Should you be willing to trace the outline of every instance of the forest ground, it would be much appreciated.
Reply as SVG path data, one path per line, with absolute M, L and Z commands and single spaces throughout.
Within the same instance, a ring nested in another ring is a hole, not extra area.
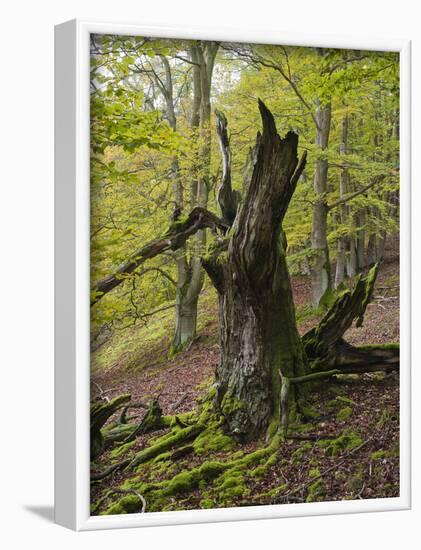
M 203 489 L 197 488 L 186 494 L 169 497 L 165 510 L 294 502 L 376 498 L 399 496 L 399 385 L 396 376 L 373 374 L 340 376 L 335 382 L 315 387 L 310 396 L 310 404 L 318 414 L 317 420 L 307 423 L 306 429 L 294 435 L 299 439 L 287 439 L 269 465 L 256 476 L 251 472 L 242 479 L 243 490 L 227 491 L 224 497 L 208 488 L 204 499 Z M 168 310 L 151 318 L 147 326 L 139 324 L 116 333 L 92 354 L 92 398 L 111 398 L 124 393 L 130 393 L 133 401 L 149 402 L 157 395 L 164 415 L 173 415 L 193 410 L 207 393 L 219 358 L 217 301 L 213 288 L 208 286 L 204 291 L 199 304 L 198 336 L 188 349 L 172 358 L 167 357 L 173 327 L 174 311 Z M 384 261 L 380 268 L 372 301 L 367 308 L 363 328 L 352 327 L 344 338 L 354 345 L 399 342 L 399 239 L 388 239 Z M 311 288 L 307 277 L 292 277 L 292 283 L 300 333 L 304 334 L 321 319 L 310 308 Z M 263 442 L 235 446 L 234 450 L 213 450 L 200 457 L 193 454 L 171 466 L 171 475 L 210 459 L 223 461 L 239 450 L 250 452 Z M 120 485 L 134 473 L 122 470 L 91 486 L 92 504 L 109 489 Z M 150 439 L 167 430 L 137 437 L 128 452 L 134 453 L 147 446 Z M 108 450 L 96 461 L 95 470 L 103 470 L 116 460 Z M 142 409 L 134 409 L 130 421 L 139 422 L 143 414 Z

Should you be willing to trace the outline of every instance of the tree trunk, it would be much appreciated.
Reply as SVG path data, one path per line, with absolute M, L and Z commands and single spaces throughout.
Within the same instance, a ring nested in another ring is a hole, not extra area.
M 336 270 L 335 275 L 335 288 L 337 288 L 344 280 L 346 268 L 346 237 L 341 235 L 338 239 L 337 244 Z M 345 115 L 342 120 L 341 131 L 341 137 L 340 154 L 345 156 L 348 152 L 348 115 Z M 344 168 L 340 172 L 339 193 L 340 198 L 345 197 L 348 191 L 348 170 Z M 345 225 L 347 216 L 347 205 L 343 203 L 340 207 L 340 223 Z
M 322 157 L 317 159 L 314 180 L 314 190 L 316 194 L 316 201 L 313 208 L 312 231 L 312 250 L 313 254 L 312 265 L 312 300 L 314 308 L 319 305 L 320 300 L 327 290 L 331 288 L 331 279 L 329 253 L 327 238 L 327 230 L 328 208 L 326 201 L 327 184 L 328 164 L 327 158 Z M 331 106 L 330 102 L 321 106 L 319 101 L 318 104 L 316 114 L 317 125 L 316 144 L 320 148 L 320 152 L 325 151 L 328 146 L 331 120 Z
M 278 137 L 273 117 L 263 103 L 258 102 L 263 122 L 263 134 L 258 136 L 256 149 L 257 159 L 245 198 L 232 228 L 232 235 L 226 252 L 204 260 L 204 264 L 219 293 L 221 359 L 216 372 L 217 404 L 224 417 L 227 430 L 241 439 L 251 439 L 261 435 L 269 426 L 274 429 L 280 422 L 281 376 L 290 377 L 302 375 L 307 370 L 301 342 L 296 326 L 291 287 L 285 257 L 285 239 L 282 232 L 282 221 L 305 162 L 305 156 L 298 166 L 297 151 L 298 137 L 290 132 L 283 141 Z M 292 403 L 295 396 L 291 394 Z
M 347 276 L 351 278 L 357 274 L 358 270 L 357 254 L 356 247 L 356 243 L 355 239 L 352 235 L 348 241 L 348 247 L 346 263 L 347 272 Z
M 371 233 L 369 236 L 367 245 L 366 256 L 366 262 L 368 266 L 372 266 L 373 265 L 379 260 L 377 257 L 377 239 L 375 234 Z
M 191 207 L 200 206 L 206 208 L 208 199 L 211 140 L 210 132 L 211 96 L 211 87 L 213 70 L 218 44 L 213 42 L 195 44 L 191 49 L 191 56 L 193 63 L 193 98 L 191 124 L 193 129 L 198 131 L 200 138 L 200 146 L 198 156 L 198 164 L 195 171 L 199 176 L 193 178 L 191 186 Z M 196 335 L 198 299 L 204 282 L 204 274 L 201 264 L 200 255 L 206 244 L 206 230 L 199 230 L 189 251 L 186 246 L 177 258 L 177 265 L 178 281 L 176 295 L 176 326 L 170 352 L 171 354 L 181 351 Z
M 359 228 L 358 230 L 356 242 L 357 246 L 357 258 L 358 270 L 361 271 L 366 267 L 365 246 L 365 234 L 366 214 L 365 209 L 361 209 L 357 215 L 357 224 Z

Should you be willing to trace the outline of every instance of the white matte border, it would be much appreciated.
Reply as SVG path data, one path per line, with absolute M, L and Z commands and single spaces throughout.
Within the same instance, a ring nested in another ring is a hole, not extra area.
M 56 27 L 56 225 L 55 229 L 56 251 L 56 319 L 55 340 L 56 350 L 55 373 L 56 382 L 55 409 L 56 441 L 55 446 L 56 486 L 55 518 L 57 523 L 78 530 L 87 530 L 289 517 L 409 509 L 411 504 L 410 424 L 411 398 L 410 377 L 410 123 L 410 41 L 401 39 L 359 38 L 260 30 L 249 31 L 224 28 L 191 28 L 126 24 L 73 20 Z M 392 498 L 276 505 L 106 516 L 90 516 L 89 409 L 90 377 L 89 328 L 89 226 L 90 222 L 89 125 L 89 38 L 91 33 L 296 45 L 400 52 L 400 100 L 401 104 L 400 137 L 401 200 L 400 233 L 400 291 L 401 297 L 400 320 L 401 358 L 400 384 L 400 497 Z

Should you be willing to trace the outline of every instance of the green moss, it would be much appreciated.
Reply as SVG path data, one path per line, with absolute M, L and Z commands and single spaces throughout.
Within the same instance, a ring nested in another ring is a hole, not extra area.
M 179 216 L 177 220 L 173 221 L 165 233 L 167 235 L 175 234 L 180 232 L 184 230 L 185 226 L 189 219 L 188 215 L 184 214 L 183 214 Z
M 360 491 L 363 485 L 364 481 L 364 470 L 362 466 L 358 466 L 351 477 L 347 480 L 344 486 L 345 486 L 346 490 L 353 492 Z
M 203 427 L 198 425 L 194 425 L 186 428 L 182 428 L 174 430 L 158 439 L 153 445 L 144 449 L 135 455 L 130 466 L 135 467 L 148 461 L 167 451 L 169 449 L 175 446 L 181 442 L 192 438 L 203 430 Z
M 224 463 L 216 461 L 207 461 L 198 468 L 201 474 L 205 480 L 210 480 L 216 477 L 220 474 L 228 467 L 229 463 Z
M 400 344 L 398 343 L 384 343 L 382 344 L 367 344 L 359 346 L 360 348 L 369 349 L 374 349 L 393 350 L 399 350 L 400 348 Z
M 223 433 L 219 427 L 214 428 L 212 425 L 199 435 L 195 440 L 193 444 L 194 449 L 197 454 L 199 454 L 210 451 L 221 451 L 228 450 L 232 449 L 235 443 L 233 439 L 229 436 Z
M 398 456 L 398 455 L 399 454 L 392 450 L 380 450 L 373 452 L 370 457 L 372 461 L 373 460 L 375 461 L 378 460 L 385 459 Z
M 224 416 L 228 416 L 237 411 L 243 409 L 247 408 L 246 402 L 231 395 L 227 392 L 224 396 L 221 405 L 221 410 Z
M 199 480 L 199 472 L 195 469 L 187 472 L 181 472 L 175 476 L 170 480 L 164 494 L 173 495 L 178 493 L 187 492 L 191 490 L 198 484 Z
M 124 454 L 136 444 L 136 440 L 134 440 L 119 446 L 111 451 L 110 455 L 113 459 L 119 457 Z
M 379 420 L 377 421 L 376 426 L 378 429 L 382 429 L 390 422 L 391 418 L 391 411 L 387 408 L 382 411 L 382 412 Z
M 239 472 L 234 472 L 228 477 L 224 478 L 222 483 L 219 487 L 223 490 L 239 486 L 244 484 L 244 476 Z
M 318 501 L 321 499 L 321 495 L 323 487 L 322 481 L 323 480 L 319 479 L 313 483 L 308 486 L 308 491 L 306 499 L 306 502 L 313 502 Z
M 318 477 L 320 474 L 320 470 L 317 468 L 312 468 L 311 470 L 310 468 L 309 474 L 308 474 L 310 478 Z
M 311 406 L 300 403 L 300 404 L 299 408 L 302 415 L 306 420 L 316 420 L 320 417 L 320 413 L 315 409 Z
M 248 491 L 244 478 L 246 472 L 257 463 L 268 457 L 266 464 L 272 464 L 275 460 L 274 454 L 279 448 L 281 438 L 277 435 L 271 441 L 268 446 L 226 462 L 216 461 L 208 461 L 197 467 L 187 471 L 180 472 L 171 479 L 157 482 L 140 483 L 137 476 L 125 481 L 123 487 L 137 490 L 146 498 L 149 511 L 161 511 L 165 509 L 176 509 L 180 504 L 180 499 L 175 504 L 168 501 L 168 497 L 190 492 L 199 487 L 204 488 L 215 480 L 212 490 L 218 492 L 218 504 L 229 505 L 234 499 L 245 495 Z M 168 463 L 163 456 L 162 461 L 152 462 L 155 455 L 148 464 L 142 464 L 142 474 L 146 471 L 153 475 L 161 466 L 164 470 Z M 119 501 L 108 509 L 106 513 L 125 513 L 126 504 Z M 168 442 L 172 436 L 172 432 L 156 442 L 155 446 L 161 447 L 163 442 Z M 181 429 L 178 433 L 184 432 Z
M 352 408 L 348 406 L 347 406 L 343 408 L 337 413 L 336 418 L 337 421 L 344 421 L 348 419 L 351 416 L 352 412 Z
M 332 411 L 338 408 L 343 404 L 352 405 L 356 405 L 356 403 L 352 400 L 346 397 L 340 395 L 335 398 L 331 400 L 326 403 L 325 407 L 328 411 Z
M 300 445 L 293 453 L 291 458 L 292 458 L 293 463 L 300 463 L 305 455 L 312 449 L 312 444 L 309 442 L 305 442 Z
M 353 449 L 362 444 L 363 441 L 357 432 L 353 431 L 350 429 L 346 429 L 338 438 L 331 440 L 321 440 L 317 442 L 317 446 L 324 448 L 327 456 L 337 456 L 344 451 L 348 451 Z
M 141 507 L 141 503 L 139 499 L 136 495 L 127 495 L 121 499 L 115 504 L 111 505 L 106 512 L 106 515 L 126 514 L 131 513 L 136 513 L 140 512 Z
M 200 508 L 204 509 L 208 509 L 216 507 L 215 506 L 215 501 L 209 498 L 205 498 L 201 500 L 199 504 Z
M 279 415 L 273 415 L 270 420 L 268 428 L 266 434 L 267 439 L 271 440 L 270 439 L 275 436 L 279 428 L 280 423 L 279 419 Z
M 280 495 L 285 493 L 288 487 L 288 485 L 286 484 L 282 484 L 278 486 L 267 491 L 263 492 L 258 496 L 261 498 L 268 497 L 272 499 Z
M 253 477 L 257 478 L 258 477 L 262 477 L 267 471 L 270 467 L 276 464 L 278 456 L 278 451 L 275 451 L 268 459 L 265 463 L 261 465 L 256 467 L 255 469 L 250 472 L 250 476 Z

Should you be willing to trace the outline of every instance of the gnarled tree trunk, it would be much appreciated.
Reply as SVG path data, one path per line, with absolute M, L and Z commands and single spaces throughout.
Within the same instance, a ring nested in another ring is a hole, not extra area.
M 270 424 L 275 427 L 279 424 L 281 383 L 280 376 L 291 377 L 302 375 L 306 368 L 302 345 L 296 326 L 294 305 L 285 257 L 285 239 L 282 233 L 282 221 L 300 175 L 305 165 L 305 156 L 298 165 L 297 150 L 298 136 L 291 132 L 283 140 L 278 136 L 273 117 L 263 103 L 259 102 L 263 125 L 263 135 L 258 135 L 253 173 L 243 203 L 238 212 L 231 231 L 232 235 L 222 246 L 226 251 L 204 259 L 204 265 L 219 292 L 221 360 L 216 372 L 217 404 L 224 416 L 228 431 L 244 439 L 251 439 L 264 433 Z

